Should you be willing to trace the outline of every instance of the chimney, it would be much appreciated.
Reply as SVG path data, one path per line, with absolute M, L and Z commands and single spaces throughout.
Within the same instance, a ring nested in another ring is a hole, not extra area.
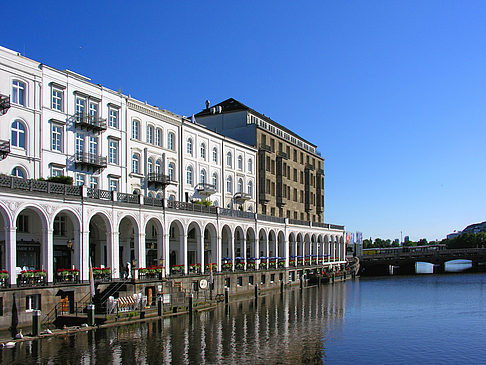
M 205 101 L 206 107 L 206 109 L 209 109 L 210 105 L 210 101 L 208 100 Z

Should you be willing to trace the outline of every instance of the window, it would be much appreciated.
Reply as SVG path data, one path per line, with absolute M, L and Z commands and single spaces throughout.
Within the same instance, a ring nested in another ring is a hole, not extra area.
M 170 181 L 175 181 L 175 165 L 172 161 L 168 166 L 168 174 Z
M 132 156 L 132 173 L 138 174 L 139 173 L 140 163 L 140 156 L 136 153 L 135 152 Z
M 156 160 L 155 165 L 155 172 L 157 175 L 161 174 L 161 160 Z
M 187 153 L 192 156 L 193 152 L 193 143 L 191 138 L 190 137 L 187 141 Z
M 155 145 L 158 146 L 162 147 L 162 130 L 160 128 L 156 128 L 155 131 Z
M 148 126 L 147 127 L 147 143 L 152 144 L 154 144 L 154 127 L 150 125 Z
M 248 172 L 251 173 L 252 173 L 253 167 L 253 162 L 251 158 L 249 159 L 248 160 Z
M 63 127 L 59 126 L 60 125 L 53 124 L 51 128 L 51 150 L 55 151 L 62 152 L 62 145 Z
M 212 178 L 212 184 L 215 188 L 217 192 L 218 181 L 218 177 L 216 173 L 213 173 Z
M 153 159 L 151 158 L 149 158 L 147 164 L 148 173 L 150 174 L 153 173 L 154 166 Z
M 95 189 L 99 188 L 98 187 L 98 177 L 92 176 L 90 176 L 90 188 Z
M 76 176 L 76 185 L 79 186 L 80 186 L 85 184 L 85 175 L 80 173 L 77 173 Z
M 117 109 L 113 108 L 109 108 L 109 126 L 113 128 L 118 128 L 119 112 Z
M 231 168 L 232 164 L 232 156 L 231 152 L 228 152 L 227 155 L 227 166 L 230 166 Z
M 243 191 L 243 180 L 240 178 L 238 181 L 238 191 L 236 192 L 242 193 Z
M 23 214 L 19 214 L 18 218 L 17 219 L 17 231 L 23 233 L 28 233 L 29 231 L 29 218 L 27 215 Z
M 98 148 L 97 150 L 98 142 L 98 138 L 93 136 L 90 136 L 89 139 L 89 153 L 94 156 L 98 154 Z
M 19 120 L 15 120 L 12 124 L 11 129 L 11 145 L 20 148 L 25 149 L 25 128 L 24 124 L 20 121 Z
M 174 146 L 175 141 L 175 137 L 174 133 L 170 132 L 168 134 L 168 149 L 171 150 L 175 150 L 175 144 Z
M 86 105 L 86 100 L 82 98 L 78 97 L 76 97 L 75 101 L 75 105 L 76 113 L 79 115 L 83 115 L 85 111 Z
M 214 146 L 212 154 L 213 162 L 217 162 L 217 148 L 215 147 Z
M 109 150 L 108 157 L 109 163 L 116 164 L 118 164 L 118 141 L 113 140 L 109 139 Z
M 193 171 L 191 166 L 188 166 L 186 170 L 186 183 L 191 186 L 192 186 L 193 182 Z
M 25 175 L 23 171 L 20 167 L 14 167 L 11 173 L 11 175 L 17 177 L 21 178 L 25 178 Z
M 205 184 L 206 184 L 206 172 L 203 168 L 200 173 L 200 183 Z
M 64 175 L 63 171 L 64 172 L 62 168 L 54 167 L 56 166 L 51 166 L 51 176 L 54 177 L 58 176 L 62 176 Z
M 51 101 L 51 108 L 62 112 L 63 110 L 63 91 L 58 89 L 52 88 Z
M 35 294 L 31 295 L 27 295 L 26 298 L 26 306 L 25 304 L 26 311 L 41 310 L 41 294 Z
M 81 154 L 84 153 L 84 135 L 80 133 L 76 133 L 75 144 L 76 152 L 77 154 Z
M 239 155 L 238 158 L 238 169 L 241 170 L 243 169 L 243 159 L 241 155 Z
M 132 120 L 132 138 L 138 140 L 140 136 L 140 122 L 137 120 Z
M 204 143 L 202 143 L 200 149 L 200 156 L 204 161 L 206 157 L 206 147 Z
M 21 105 L 26 106 L 26 84 L 23 82 L 16 80 L 15 79 L 12 83 L 12 97 L 11 99 L 12 103 Z
M 228 193 L 232 193 L 233 188 L 232 190 L 233 185 L 232 187 L 232 177 L 230 176 L 228 176 L 226 181 L 227 183 L 227 191 Z
M 96 102 L 90 101 L 89 104 L 89 115 L 95 117 L 99 116 L 98 115 L 98 103 Z
M 247 187 L 248 194 L 249 194 L 252 199 L 253 197 L 253 185 L 252 181 L 249 181 Z
M 110 178 L 109 181 L 109 190 L 112 191 L 118 191 L 118 179 L 116 178 Z

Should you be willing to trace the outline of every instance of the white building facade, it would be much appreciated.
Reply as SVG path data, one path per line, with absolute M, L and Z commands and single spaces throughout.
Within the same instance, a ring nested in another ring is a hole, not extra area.
M 0 48 L 0 123 L 5 126 L 0 133 L 0 139 L 9 144 L 0 165 L 0 268 L 8 271 L 8 286 L 49 285 L 59 280 L 59 273 L 69 269 L 80 273 L 76 280 L 84 283 L 89 277 L 89 263 L 109 271 L 110 280 L 122 277 L 127 263 L 139 269 L 150 266 L 163 267 L 163 275 L 187 274 L 194 270 L 204 274 L 209 263 L 215 263 L 216 272 L 253 269 L 314 265 L 331 266 L 345 264 L 344 227 L 322 223 L 292 222 L 287 218 L 256 214 L 256 148 L 222 136 L 171 112 L 156 108 L 90 82 L 88 78 L 69 71 L 60 71 L 28 59 L 12 51 Z M 73 177 L 73 185 L 37 180 L 61 176 Z M 209 206 L 190 202 L 209 200 Z M 33 280 L 38 273 L 43 280 Z

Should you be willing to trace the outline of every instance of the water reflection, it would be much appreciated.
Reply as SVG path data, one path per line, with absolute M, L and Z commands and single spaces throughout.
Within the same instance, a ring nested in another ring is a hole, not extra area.
M 221 305 L 214 310 L 194 314 L 192 319 L 188 316 L 175 317 L 93 331 L 20 344 L 15 349 L 3 350 L 1 354 L 2 363 L 15 363 L 48 362 L 68 364 L 109 364 L 113 363 L 128 364 L 148 364 L 173 363 L 177 364 L 232 363 L 281 363 L 288 364 L 311 363 L 321 363 L 325 357 L 325 338 L 333 331 L 339 331 L 343 324 L 346 297 L 345 283 L 300 290 L 291 290 L 282 295 L 277 294 L 260 297 L 258 301 L 250 300 L 233 303 L 227 306 Z

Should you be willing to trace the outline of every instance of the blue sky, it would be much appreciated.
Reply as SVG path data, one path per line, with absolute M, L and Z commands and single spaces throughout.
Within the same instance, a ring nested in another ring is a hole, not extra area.
M 325 158 L 325 222 L 343 224 L 351 231 L 362 231 L 365 237 L 400 238 L 400 232 L 414 240 L 443 238 L 449 232 L 486 219 L 485 169 L 486 103 L 486 1 L 345 1 L 145 1 L 140 3 L 119 1 L 68 3 L 28 2 L 3 3 L 1 45 L 18 51 L 30 58 L 60 69 L 68 68 L 108 87 L 183 115 L 190 115 L 201 110 L 207 98 L 214 104 L 232 97 L 263 113 L 316 144 Z

